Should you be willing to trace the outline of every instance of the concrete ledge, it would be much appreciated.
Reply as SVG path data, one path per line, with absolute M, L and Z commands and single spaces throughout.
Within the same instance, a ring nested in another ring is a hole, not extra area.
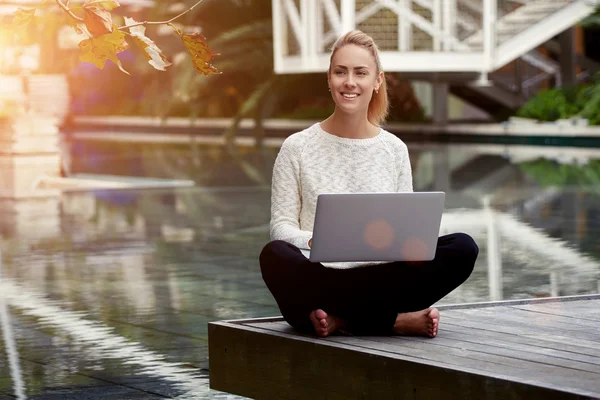
M 554 123 L 537 123 L 528 121 L 526 122 L 487 123 L 452 123 L 445 125 L 440 125 L 420 123 L 387 123 L 384 128 L 394 133 L 478 135 L 492 136 L 496 135 L 525 136 L 538 136 L 585 137 L 600 138 L 600 126 L 583 126 L 564 122 Z M 231 119 L 208 119 L 174 118 L 162 119 L 150 117 L 82 117 L 75 117 L 70 128 L 77 132 L 81 130 L 85 131 L 100 130 L 104 132 L 116 130 L 125 131 L 136 128 L 136 132 L 144 132 L 143 128 L 148 128 L 147 134 L 153 131 L 163 133 L 173 129 L 210 129 L 214 131 L 222 131 L 231 126 Z M 263 122 L 263 129 L 270 131 L 279 131 L 285 135 L 307 128 L 318 121 L 312 120 L 269 119 Z M 255 126 L 255 121 L 251 119 L 243 119 L 240 124 L 240 130 L 252 130 Z
M 104 175 L 79 174 L 68 177 L 63 177 L 41 176 L 36 183 L 36 189 L 50 189 L 59 190 L 63 192 L 88 191 L 95 190 L 122 190 L 127 189 L 132 190 L 170 188 L 193 187 L 196 182 L 189 180 L 178 180 L 151 178 L 131 177 Z

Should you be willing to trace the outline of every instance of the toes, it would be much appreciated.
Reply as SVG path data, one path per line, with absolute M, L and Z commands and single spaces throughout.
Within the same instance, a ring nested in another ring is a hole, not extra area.
M 432 337 L 433 337 L 437 336 L 438 330 L 436 326 L 435 326 L 429 330 L 429 336 Z
M 319 318 L 318 311 L 320 310 L 315 310 L 310 313 L 310 319 L 313 324 L 315 331 L 316 335 L 320 337 L 324 337 L 327 336 L 327 321 L 324 319 Z

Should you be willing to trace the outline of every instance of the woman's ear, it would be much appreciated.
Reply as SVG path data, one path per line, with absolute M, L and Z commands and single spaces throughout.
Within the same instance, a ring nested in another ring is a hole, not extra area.
M 376 80 L 376 86 L 375 86 L 378 91 L 382 84 L 384 79 L 385 79 L 385 76 L 383 71 L 381 71 L 378 75 L 377 79 Z

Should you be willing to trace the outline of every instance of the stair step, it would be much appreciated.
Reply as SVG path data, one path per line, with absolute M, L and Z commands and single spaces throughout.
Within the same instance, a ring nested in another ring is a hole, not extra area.
M 501 43 L 556 12 L 571 3 L 571 0 L 545 0 L 543 1 L 534 1 L 527 3 L 513 11 L 500 18 L 496 25 L 496 39 L 498 43 Z M 466 39 L 466 44 L 472 48 L 480 48 L 483 44 L 483 31 L 478 31 Z
M 530 19 L 538 19 L 552 14 L 557 11 L 561 9 L 562 7 L 552 9 L 534 12 L 521 13 L 504 17 L 499 20 L 499 21 L 507 23 L 512 23 L 513 21 L 517 21 L 523 19 L 529 18 Z
M 552 11 L 554 12 L 550 12 L 541 14 L 522 14 L 514 17 L 510 19 L 501 19 L 497 22 L 502 25 L 506 25 L 523 22 L 524 21 L 537 21 L 548 16 L 552 14 L 557 10 Z
M 516 24 L 507 25 L 503 26 L 498 26 L 496 30 L 496 34 L 499 35 L 506 32 L 512 32 L 519 31 L 523 29 L 531 26 L 537 22 L 539 22 L 536 20 L 532 20 L 532 21 Z

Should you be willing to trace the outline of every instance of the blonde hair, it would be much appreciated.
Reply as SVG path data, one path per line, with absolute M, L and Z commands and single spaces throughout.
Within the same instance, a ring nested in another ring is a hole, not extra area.
M 370 36 L 359 30 L 353 30 L 338 38 L 331 48 L 330 67 L 333 57 L 338 50 L 347 45 L 355 45 L 367 49 L 373 57 L 377 67 L 377 74 L 383 71 L 379 56 L 379 51 L 378 47 L 374 41 Z M 384 77 L 378 91 L 373 94 L 368 107 L 367 117 L 368 121 L 379 127 L 385 120 L 388 114 L 389 104 L 386 81 Z

